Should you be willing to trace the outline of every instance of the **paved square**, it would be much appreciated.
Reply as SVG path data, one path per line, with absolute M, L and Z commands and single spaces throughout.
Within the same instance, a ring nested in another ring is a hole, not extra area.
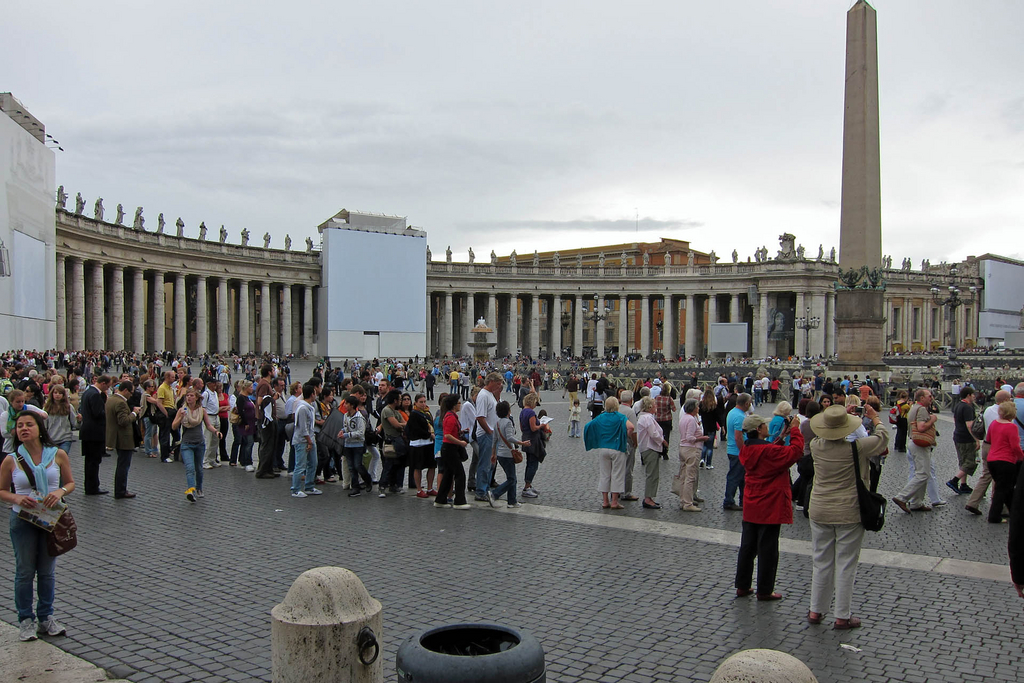
M 568 405 L 557 392 L 544 392 L 543 405 L 556 420 L 549 455 L 535 479 L 542 496 L 515 512 L 478 504 L 472 511 L 438 510 L 411 495 L 349 499 L 339 484 L 324 486 L 325 496 L 290 499 L 287 479 L 259 480 L 235 467 L 206 470 L 206 498 L 194 504 L 185 501 L 183 466 L 136 456 L 129 480 L 137 500 L 74 496 L 70 499 L 80 528 L 80 547 L 58 561 L 57 611 L 70 631 L 57 645 L 133 681 L 231 681 L 270 680 L 270 613 L 299 573 L 314 566 L 337 565 L 354 570 L 384 607 L 386 678 L 394 680 L 394 655 L 400 642 L 418 628 L 459 621 L 495 621 L 531 630 L 543 642 L 551 681 L 706 681 L 723 658 L 740 649 L 769 646 L 802 658 L 822 681 L 1014 681 L 1024 677 L 1019 645 L 1024 627 L 1011 616 L 1021 608 L 1009 582 L 976 577 L 1000 575 L 1001 568 L 961 562 L 948 573 L 931 567 L 943 558 L 1006 565 L 1006 525 L 992 525 L 963 511 L 964 498 L 942 490 L 950 505 L 933 513 L 908 516 L 891 509 L 884 532 L 867 535 L 865 547 L 885 551 L 877 557 L 921 559 L 926 569 L 897 568 L 889 561 L 861 562 L 853 610 L 866 624 L 858 631 L 841 633 L 805 623 L 812 566 L 800 542 L 810 538 L 802 515 L 785 532 L 777 589 L 787 597 L 777 604 L 735 599 L 732 583 L 737 551 L 728 532 L 739 532 L 741 516 L 721 511 L 726 466 L 700 472 L 704 513 L 682 513 L 668 489 L 676 460 L 662 462 L 661 511 L 642 510 L 635 502 L 623 514 L 600 511 L 595 468 L 579 440 L 564 435 Z M 893 455 L 883 471 L 881 491 L 891 496 L 906 479 L 906 461 Z M 951 444 L 944 443 L 936 462 L 940 483 L 956 461 Z M 9 543 L 0 548 L 0 570 L 10 577 L 14 565 Z M 71 455 L 76 477 L 81 477 L 82 460 L 76 444 Z M 113 462 L 106 458 L 101 471 L 105 484 L 113 479 Z M 3 605 L 8 622 L 14 622 L 13 599 L 8 592 Z M 857 646 L 861 653 L 840 648 L 841 642 Z M 725 466 L 724 447 L 715 460 Z

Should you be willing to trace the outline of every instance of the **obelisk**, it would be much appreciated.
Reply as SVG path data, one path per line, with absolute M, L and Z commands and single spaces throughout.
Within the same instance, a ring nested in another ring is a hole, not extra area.
M 839 359 L 836 369 L 843 372 L 883 371 L 886 367 L 881 361 L 884 348 L 884 284 L 880 278 L 881 257 L 880 174 L 876 13 L 865 0 L 859 0 L 847 13 L 846 69 L 839 264 L 842 272 L 837 290 L 835 322 L 837 326 L 836 347 Z

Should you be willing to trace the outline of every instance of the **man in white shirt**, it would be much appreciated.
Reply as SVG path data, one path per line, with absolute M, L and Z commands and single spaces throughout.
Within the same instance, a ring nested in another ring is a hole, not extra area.
M 495 372 L 491 372 L 486 376 L 484 389 L 479 392 L 475 404 L 476 415 L 475 438 L 478 444 L 478 460 L 475 483 L 475 496 L 477 500 L 487 501 L 487 493 L 493 474 L 493 465 L 491 461 L 493 446 L 494 431 L 497 425 L 498 419 L 496 410 L 502 387 L 502 376 Z
M 219 425 L 219 382 L 211 380 L 206 386 L 200 397 L 201 404 L 213 425 Z M 206 447 L 202 467 L 208 469 L 222 466 L 218 458 L 219 440 L 216 433 L 206 429 Z
M 657 397 L 661 394 L 662 390 L 662 382 L 660 378 L 655 378 L 652 382 L 652 386 L 650 390 L 650 396 L 652 399 Z
M 459 416 L 460 424 L 470 428 L 466 438 L 469 442 L 472 449 L 472 456 L 467 481 L 467 490 L 472 493 L 475 488 L 475 475 L 479 460 L 479 444 L 475 436 L 477 429 L 477 416 L 475 402 L 481 389 L 474 387 L 470 395 L 470 400 L 463 401 Z

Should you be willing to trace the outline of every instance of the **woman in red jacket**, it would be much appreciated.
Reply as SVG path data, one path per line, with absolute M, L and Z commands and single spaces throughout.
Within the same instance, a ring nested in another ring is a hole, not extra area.
M 782 599 L 782 595 L 774 591 L 779 555 L 779 541 L 781 524 L 793 524 L 792 492 L 789 469 L 803 457 L 804 440 L 797 420 L 787 419 L 781 431 L 790 433 L 789 446 L 768 443 L 768 424 L 760 415 L 749 415 L 744 420 L 742 426 L 746 439 L 739 456 L 745 472 L 742 531 L 735 581 L 737 597 L 750 596 L 755 557 L 758 562 L 757 600 L 766 601 Z

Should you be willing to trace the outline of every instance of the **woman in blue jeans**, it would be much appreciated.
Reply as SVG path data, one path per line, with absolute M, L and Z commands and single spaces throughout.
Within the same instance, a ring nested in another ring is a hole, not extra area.
M 204 497 L 202 463 L 205 452 L 204 427 L 217 435 L 218 440 L 221 433 L 211 423 L 209 416 L 199 403 L 198 394 L 194 388 L 189 388 L 185 393 L 184 404 L 177 412 L 172 423 L 172 430 L 181 427 L 181 437 L 180 448 L 181 458 L 185 465 L 187 485 L 184 497 L 192 503 L 198 498 Z
M 250 397 L 253 391 L 251 381 L 243 380 L 239 382 L 235 397 L 235 410 L 239 416 L 240 421 L 232 426 L 234 438 L 231 451 L 230 460 L 230 466 L 240 465 L 248 472 L 256 471 L 252 461 L 252 452 L 257 425 L 257 417 L 255 405 Z
M 25 641 L 35 640 L 38 633 L 52 636 L 65 635 L 65 629 L 53 617 L 56 559 L 47 553 L 47 531 L 19 517 L 19 511 L 43 507 L 51 508 L 57 505 L 75 486 L 67 453 L 54 444 L 47 433 L 43 418 L 35 413 L 26 411 L 19 414 L 14 425 L 14 456 L 5 458 L 0 466 L 0 500 L 13 506 L 10 515 L 10 534 L 15 554 L 15 602 L 19 620 L 20 640 Z M 33 620 L 33 581 L 37 582 L 37 604 Z
M 698 413 L 704 436 L 711 437 L 703 442 L 699 467 L 707 469 L 713 469 L 712 462 L 714 451 L 715 438 L 720 428 L 725 427 L 720 423 L 717 398 L 716 400 L 712 389 L 708 388 L 704 393 L 698 408 Z
M 517 482 L 515 464 L 512 453 L 513 448 L 530 445 L 530 441 L 520 441 L 515 438 L 516 434 L 513 422 L 509 419 L 510 411 L 510 406 L 508 402 L 502 401 L 496 405 L 496 413 L 498 417 L 494 438 L 495 449 L 491 456 L 491 464 L 500 464 L 506 476 L 505 481 L 497 487 L 488 490 L 487 494 L 491 507 L 495 507 L 497 501 L 507 491 L 508 508 L 518 508 L 523 505 L 516 500 L 516 492 Z M 486 457 L 485 453 L 480 457 Z

